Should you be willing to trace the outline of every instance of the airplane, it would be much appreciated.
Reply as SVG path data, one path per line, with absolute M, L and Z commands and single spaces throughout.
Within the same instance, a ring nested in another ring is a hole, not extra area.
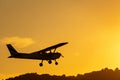
M 29 53 L 31 54 L 25 53 L 21 53 L 16 50 L 11 44 L 8 44 L 6 45 L 11 55 L 7 58 L 13 58 L 26 59 L 41 60 L 41 64 L 40 62 L 39 66 L 43 66 L 43 62 L 44 60 L 48 61 L 49 64 L 53 63 L 52 62 L 53 59 L 55 61 L 55 65 L 58 65 L 58 62 L 55 60 L 61 57 L 59 56 L 64 57 L 60 52 L 56 52 L 56 50 L 57 48 L 62 46 L 66 44 L 68 44 L 68 42 L 62 42 L 64 43 L 60 43 L 49 47 L 35 52 Z

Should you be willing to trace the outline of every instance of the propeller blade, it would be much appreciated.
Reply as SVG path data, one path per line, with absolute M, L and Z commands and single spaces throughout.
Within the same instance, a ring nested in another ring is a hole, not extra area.
M 64 56 L 62 55 L 60 56 L 64 58 Z

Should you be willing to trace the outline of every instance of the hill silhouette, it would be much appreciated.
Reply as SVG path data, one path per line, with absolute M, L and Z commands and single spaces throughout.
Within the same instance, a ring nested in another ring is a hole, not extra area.
M 60 76 L 54 75 L 44 74 L 40 75 L 36 73 L 28 73 L 18 76 L 17 76 L 13 78 L 9 78 L 5 80 L 120 80 L 120 70 L 117 68 L 114 70 L 106 68 L 105 68 L 99 71 L 95 71 L 88 73 L 86 73 L 82 75 L 83 74 L 79 74 L 76 76 L 68 76 L 64 75 Z

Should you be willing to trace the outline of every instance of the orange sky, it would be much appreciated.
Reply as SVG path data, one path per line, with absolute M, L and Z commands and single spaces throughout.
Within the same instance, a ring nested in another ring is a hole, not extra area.
M 69 75 L 75 75 L 79 73 L 84 73 L 89 72 L 95 70 L 99 70 L 103 68 L 108 67 L 113 69 L 117 67 L 120 67 L 119 61 L 120 61 L 120 29 L 120 1 L 118 0 L 56 0 L 21 0 L 0 0 L 0 50 L 1 55 L 0 58 L 0 63 L 1 67 L 0 72 L 2 74 L 10 74 L 21 73 L 36 72 L 42 74 L 44 73 L 60 75 L 64 74 Z M 9 53 L 5 45 L 7 43 L 11 43 L 15 46 L 18 51 L 23 52 L 31 52 L 42 49 L 60 42 L 68 41 L 70 43 L 69 44 L 65 46 L 58 49 L 65 57 L 66 58 L 61 58 L 58 60 L 59 64 L 60 65 L 56 66 L 54 64 L 50 65 L 46 62 L 44 62 L 44 66 L 42 68 L 38 65 L 41 61 L 26 60 L 12 59 L 8 59 Z

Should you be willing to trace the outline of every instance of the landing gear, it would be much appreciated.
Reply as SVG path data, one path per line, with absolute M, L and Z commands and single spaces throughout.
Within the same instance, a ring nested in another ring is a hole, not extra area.
M 40 65 L 41 68 L 43 65 L 43 63 L 38 64 Z
M 58 65 L 58 62 L 55 62 L 55 65 Z
M 43 65 L 43 59 L 39 65 L 41 68 Z M 48 63 L 51 64 L 52 62 L 52 60 L 48 60 Z M 55 65 L 58 65 L 58 63 L 55 59 Z
M 50 60 L 48 60 L 48 63 L 51 64 L 53 62 Z
M 55 59 L 55 65 L 58 65 L 58 63 Z
M 39 65 L 41 68 L 43 65 L 43 59 Z

